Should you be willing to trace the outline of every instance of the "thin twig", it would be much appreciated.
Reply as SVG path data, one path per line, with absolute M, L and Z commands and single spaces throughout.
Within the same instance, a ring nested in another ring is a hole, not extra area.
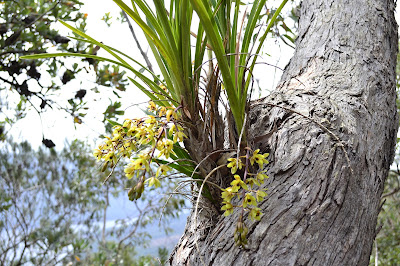
M 132 104 L 128 106 L 124 109 L 125 111 L 129 108 L 140 105 L 145 104 L 150 102 L 148 101 L 159 102 L 169 102 L 171 101 L 166 99 L 164 100 L 150 100 L 138 103 Z
M 107 210 L 109 203 L 109 197 L 108 193 L 109 189 L 109 185 L 107 184 L 105 192 L 106 202 L 104 208 L 103 226 L 102 231 L 102 243 L 105 247 L 106 243 L 106 239 L 105 236 L 106 230 Z
M 147 55 L 143 50 L 137 38 L 132 25 L 129 19 L 129 18 L 125 12 L 125 11 L 122 10 L 122 13 L 127 22 L 132 35 L 140 52 L 146 63 L 146 64 L 151 72 L 154 73 L 151 62 L 150 61 Z
M 275 68 L 283 72 L 285 70 L 281 68 L 276 65 L 265 62 L 258 62 L 254 64 L 263 64 L 274 67 Z M 306 85 L 296 77 L 293 77 L 293 79 L 297 80 L 299 83 L 305 87 L 306 87 Z
M 132 231 L 122 239 L 120 240 L 118 244 L 118 248 L 117 250 L 118 252 L 121 248 L 122 243 L 133 236 L 133 234 L 135 234 L 139 226 L 140 222 L 144 215 L 143 210 L 139 208 L 139 207 L 136 201 L 134 203 L 136 208 L 139 212 L 139 214 L 137 218 L 133 227 Z
M 393 195 L 399 192 L 400 191 L 400 187 L 397 187 L 397 188 L 390 192 L 383 195 L 382 194 L 382 199 Z
M 224 152 L 229 151 L 235 151 L 235 149 L 223 149 L 221 150 L 217 150 L 210 153 L 204 158 L 200 161 L 198 165 L 196 165 L 195 169 L 194 169 L 192 174 L 190 178 L 192 179 L 194 175 L 194 174 L 200 165 L 212 155 L 216 153 Z
M 223 188 L 215 183 L 207 180 L 206 181 L 203 179 L 193 179 L 189 180 L 184 180 L 180 181 L 180 183 L 193 182 L 203 182 L 203 181 L 216 187 L 220 189 L 221 190 L 223 190 Z
M 189 182 L 198 182 L 202 181 L 215 186 L 222 190 L 222 187 L 221 187 L 215 183 L 207 180 L 201 179 L 187 179 L 189 180 L 184 180 L 180 181 L 178 185 L 174 190 L 173 192 L 169 193 L 168 192 L 168 197 L 161 211 L 161 214 L 159 219 L 159 223 L 160 223 L 164 213 L 164 211 L 169 201 L 172 197 L 173 195 L 178 194 L 182 195 L 182 193 L 177 193 L 179 189 L 185 185 L 184 183 Z
M 117 161 L 112 168 L 111 172 L 109 174 L 103 182 L 103 185 L 106 183 L 113 173 L 115 168 L 116 168 L 116 167 L 118 163 L 122 157 L 123 156 L 120 156 Z
M 11 50 L 9 51 L 5 51 L 1 53 L 0 52 L 0 57 L 7 54 L 19 54 L 36 53 L 40 53 L 44 51 L 38 50 L 26 50 L 28 51 L 24 50 Z

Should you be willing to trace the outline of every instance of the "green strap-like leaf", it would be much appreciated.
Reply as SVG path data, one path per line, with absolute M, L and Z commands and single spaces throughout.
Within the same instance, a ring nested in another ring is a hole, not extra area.
M 122 63 L 126 65 L 128 65 L 128 63 L 115 53 L 111 50 L 105 45 L 103 43 L 99 42 L 85 33 L 77 29 L 65 22 L 61 20 L 58 21 L 71 30 L 75 33 L 91 41 L 105 50 L 112 55 Z
M 288 1 L 289 0 L 283 0 L 281 4 L 276 11 L 271 19 L 270 23 L 269 23 L 265 32 L 261 38 L 260 39 L 259 44 L 254 57 L 251 65 L 249 69 L 250 69 L 250 73 L 252 73 L 257 59 L 259 53 L 265 40 L 267 35 L 272 27 L 274 25 L 277 18 L 281 11 Z M 251 77 L 250 75 L 249 75 L 246 81 L 246 85 L 245 86 L 247 91 L 247 89 L 250 83 Z
M 112 0 L 122 9 L 134 20 L 143 31 L 151 40 L 160 52 L 164 57 L 169 59 L 173 56 L 173 52 L 169 49 L 167 40 L 163 34 L 159 36 L 164 40 L 162 41 L 160 40 L 156 32 L 151 29 L 141 18 L 137 12 L 135 12 L 130 8 L 121 0 Z M 153 14 L 147 9 L 146 5 L 144 5 L 142 1 L 135 1 L 142 9 L 141 9 L 145 14 L 147 18 L 151 20 L 153 26 L 156 26 L 156 30 L 158 29 L 159 34 L 163 31 L 159 27 L 158 23 Z
M 21 56 L 20 59 L 24 59 L 28 60 L 37 59 L 51 58 L 58 57 L 79 57 L 90 58 L 102 61 L 106 61 L 126 68 L 132 71 L 135 71 L 130 65 L 119 62 L 111 59 L 89 54 L 69 53 L 63 52 L 65 53 L 53 53 L 37 54 Z
M 107 46 L 109 49 L 124 56 L 130 60 L 134 62 L 140 66 L 141 68 L 145 70 L 149 73 L 157 80 L 161 83 L 162 83 L 162 80 L 154 73 L 141 63 L 133 58 L 126 54 L 121 51 L 109 46 Z M 79 38 L 72 36 L 68 36 L 68 37 L 76 40 L 93 44 L 96 44 L 90 40 Z
M 221 37 L 218 33 L 218 29 L 209 7 L 204 5 L 202 1 L 198 0 L 190 0 L 195 10 L 198 15 L 207 35 L 207 38 L 212 47 L 218 62 L 219 68 L 221 72 L 231 109 L 233 115 L 235 120 L 238 131 L 240 132 L 243 125 L 244 113 L 241 113 L 240 110 L 239 98 L 235 87 L 232 79 L 227 58 L 224 49 L 223 42 Z

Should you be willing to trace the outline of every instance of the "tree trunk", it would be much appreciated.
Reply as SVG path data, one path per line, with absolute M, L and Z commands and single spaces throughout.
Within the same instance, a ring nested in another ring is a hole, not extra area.
M 257 145 L 263 150 L 270 152 L 268 171 L 270 177 L 264 185 L 270 193 L 260 205 L 264 214 L 259 222 L 252 222 L 245 216 L 249 231 L 247 248 L 241 248 L 234 245 L 233 234 L 239 213 L 228 216 L 208 216 L 200 211 L 194 228 L 194 214 L 190 216 L 183 236 L 171 255 L 170 264 L 179 265 L 367 265 L 376 233 L 376 225 L 384 183 L 393 159 L 398 123 L 396 111 L 395 73 L 397 46 L 397 27 L 394 16 L 395 5 L 393 0 L 304 0 L 302 4 L 295 55 L 285 69 L 280 85 L 270 97 L 253 103 L 249 117 L 249 134 L 254 137 L 261 136 L 277 126 L 277 131 Z M 261 103 L 269 103 L 295 110 L 303 115 L 278 107 Z

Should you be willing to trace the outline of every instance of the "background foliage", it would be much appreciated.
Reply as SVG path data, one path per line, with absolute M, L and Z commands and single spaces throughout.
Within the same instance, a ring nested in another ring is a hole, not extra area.
M 132 265 L 138 261 L 151 259 L 136 253 L 137 248 L 148 244 L 151 237 L 145 230 L 151 224 L 158 221 L 161 211 L 165 215 L 160 229 L 168 230 L 167 222 L 169 218 L 176 217 L 184 206 L 184 201 L 173 197 L 165 207 L 165 198 L 155 194 L 138 202 L 131 208 L 133 217 L 119 220 L 111 228 L 105 225 L 111 196 L 118 199 L 121 192 L 125 197 L 125 187 L 130 185 L 125 178 L 114 178 L 104 186 L 103 178 L 87 145 L 80 141 L 75 141 L 68 145 L 60 152 L 41 148 L 37 151 L 33 150 L 27 142 L 17 143 L 10 141 L 0 149 L 0 265 L 16 265 L 28 263 L 35 265 L 54 265 L 78 260 L 86 264 L 104 265 L 108 261 L 124 261 L 123 265 Z M 161 259 L 165 259 L 166 250 L 160 250 Z M 116 169 L 117 176 L 122 176 L 121 169 Z
M 39 60 L 19 60 L 20 56 L 35 53 L 56 52 L 77 52 L 87 54 L 96 54 L 100 48 L 93 45 L 73 40 L 61 34 L 56 26 L 56 22 L 60 19 L 71 23 L 81 30 L 85 32 L 87 15 L 79 11 L 83 3 L 77 0 L 65 1 L 67 0 L 47 1 L 25 0 L 21 1 L 6 1 L 0 2 L 0 137 L 4 139 L 5 135 L 18 120 L 26 116 L 26 111 L 36 111 L 41 117 L 52 109 L 65 111 L 75 123 L 79 124 L 83 122 L 88 110 L 87 95 L 99 93 L 105 86 L 114 90 L 116 97 L 111 101 L 110 106 L 104 110 L 104 120 L 123 114 L 123 111 L 119 109 L 118 102 L 115 98 L 119 97 L 118 92 L 126 89 L 127 81 L 124 77 L 124 72 L 117 67 L 99 64 L 96 60 L 85 58 L 81 60 L 75 59 L 55 58 Z M 81 84 L 68 86 L 76 77 L 80 73 L 95 73 L 97 77 L 93 82 L 94 86 L 90 90 Z M 50 140 L 42 141 L 47 147 L 51 147 L 55 144 Z

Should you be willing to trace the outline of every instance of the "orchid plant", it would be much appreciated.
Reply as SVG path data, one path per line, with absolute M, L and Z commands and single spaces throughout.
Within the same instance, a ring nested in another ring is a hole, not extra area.
M 267 154 L 261 154 L 258 149 L 254 150 L 248 145 L 246 121 L 254 68 L 266 38 L 288 0 L 283 0 L 277 9 L 273 12 L 265 8 L 266 0 L 255 0 L 249 7 L 240 1 L 226 0 L 171 0 L 168 5 L 162 0 L 145 1 L 141 0 L 133 0 L 128 4 L 122 0 L 113 0 L 143 31 L 162 76 L 160 76 L 130 56 L 96 40 L 85 33 L 62 21 L 60 22 L 75 33 L 75 39 L 99 46 L 110 54 L 113 59 L 88 54 L 66 53 L 42 54 L 24 56 L 23 59 L 36 59 L 60 56 L 76 56 L 106 61 L 125 68 L 133 73 L 134 78 L 129 78 L 134 85 L 149 97 L 148 116 L 140 118 L 127 119 L 121 124 L 115 123 L 113 134 L 94 151 L 94 156 L 103 161 L 103 170 L 109 167 L 113 168 L 123 157 L 130 160 L 125 169 L 126 178 L 137 178 L 137 185 L 129 190 L 128 194 L 131 201 L 140 198 L 146 185 L 160 187 L 160 178 L 166 177 L 173 169 L 196 180 L 198 187 L 205 188 L 202 192 L 204 196 L 217 205 L 225 216 L 231 215 L 236 208 L 241 211 L 235 232 L 235 243 L 242 245 L 246 244 L 247 228 L 243 220 L 244 213 L 248 212 L 251 220 L 259 220 L 262 214 L 257 205 L 268 194 L 260 187 L 267 175 L 264 168 L 268 163 Z M 223 170 L 210 155 L 216 155 L 225 160 L 222 165 L 227 171 Z M 206 159 L 215 165 L 211 169 L 200 164 Z M 209 177 L 211 173 L 221 179 L 223 183 Z M 228 158 L 223 157 L 228 150 L 232 152 Z M 233 198 L 238 198 L 240 203 L 234 205 Z M 228 145 L 222 145 L 227 138 Z

